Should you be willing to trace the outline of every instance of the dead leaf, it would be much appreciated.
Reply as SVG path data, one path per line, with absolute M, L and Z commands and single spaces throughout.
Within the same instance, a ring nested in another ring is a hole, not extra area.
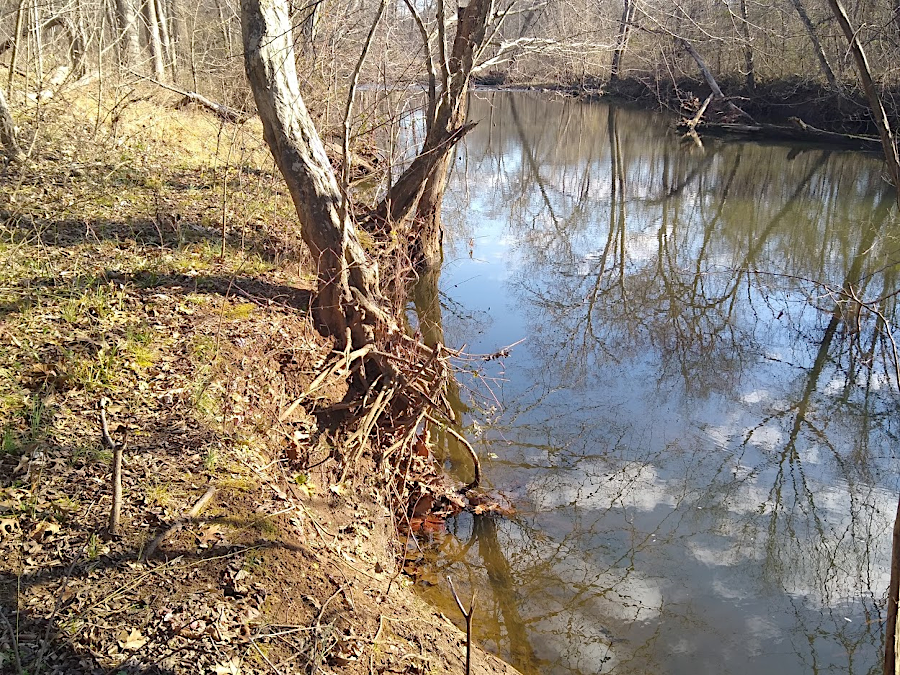
M 58 524 L 47 521 L 42 521 L 37 524 L 31 534 L 31 538 L 36 541 L 41 542 L 45 541 L 47 538 L 59 533 L 60 527 Z
M 19 526 L 17 518 L 0 518 L 0 540 L 15 534 L 19 531 Z
M 142 648 L 148 641 L 137 629 L 132 629 L 129 633 L 122 631 L 118 634 L 118 638 L 117 642 L 122 649 L 132 651 Z
M 217 675 L 240 675 L 241 671 L 240 667 L 241 663 L 240 657 L 236 656 L 223 663 L 217 663 L 214 667 L 214 673 Z

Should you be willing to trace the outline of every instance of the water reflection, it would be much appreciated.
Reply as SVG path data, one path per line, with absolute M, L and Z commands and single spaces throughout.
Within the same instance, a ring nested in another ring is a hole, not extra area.
M 897 487 L 897 392 L 883 320 L 893 325 L 897 309 L 897 215 L 877 160 L 811 148 L 712 143 L 702 150 L 679 142 L 656 115 L 500 93 L 474 99 L 469 114 L 482 122 L 467 138 L 445 206 L 448 246 L 442 284 L 447 296 L 480 319 L 480 334 L 454 311 L 436 322 L 448 343 L 488 352 L 525 337 L 492 387 L 504 413 L 489 423 L 474 409 L 465 417 L 480 439 L 488 479 L 517 502 L 521 514 L 514 522 L 460 518 L 437 563 L 456 578 L 482 588 L 476 624 L 477 639 L 527 673 L 737 673 L 876 672 Z M 440 305 L 434 286 L 416 308 Z M 427 591 L 437 602 L 448 603 L 443 588 Z

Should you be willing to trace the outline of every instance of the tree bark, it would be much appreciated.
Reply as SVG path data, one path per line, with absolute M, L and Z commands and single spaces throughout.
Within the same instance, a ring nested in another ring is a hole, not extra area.
M 181 14 L 181 9 L 178 4 L 178 0 L 167 0 L 168 4 L 167 9 L 167 15 L 170 21 L 170 31 L 171 53 L 173 75 L 173 79 L 177 81 L 178 75 L 180 55 L 179 52 L 179 42 L 184 39 L 185 35 L 184 23 Z
M 140 48 L 137 27 L 137 12 L 132 0 L 115 0 L 116 16 L 122 43 L 120 54 L 122 64 L 130 69 L 140 69 Z
M 148 0 L 154 3 L 155 7 L 161 41 L 162 52 L 165 64 L 168 68 L 172 79 L 174 80 L 175 72 L 175 58 L 172 46 L 166 11 L 165 0 Z
M 619 74 L 621 65 L 621 61 L 627 48 L 630 35 L 630 30 L 635 11 L 635 4 L 634 0 L 624 0 L 623 12 L 621 17 L 616 46 L 612 59 L 611 66 L 610 80 L 615 81 L 619 79 Z
M 755 71 L 753 51 L 751 42 L 749 16 L 747 7 L 746 0 L 740 0 L 741 26 L 741 31 L 744 42 L 744 48 L 745 82 L 748 91 L 753 92 L 755 89 Z
M 472 0 L 466 7 L 459 8 L 457 30 L 448 59 L 441 48 L 442 87 L 435 105 L 429 104 L 429 109 L 434 109 L 434 117 L 426 132 L 426 137 L 417 157 L 395 183 L 369 219 L 370 224 L 389 228 L 405 220 L 415 209 L 417 217 L 413 233 L 413 244 L 410 252 L 416 265 L 422 268 L 440 264 L 442 231 L 439 212 L 441 199 L 446 187 L 447 172 L 455 144 L 475 125 L 465 125 L 468 87 L 476 56 L 485 39 L 487 27 L 493 16 L 493 0 Z
M 341 193 L 323 145 L 299 91 L 287 0 L 241 0 L 241 19 L 243 34 L 245 68 L 263 126 L 265 139 L 286 182 L 301 224 L 301 234 L 317 265 L 318 291 L 314 306 L 315 315 L 323 328 L 334 337 L 339 349 L 363 347 L 374 342 L 376 329 L 381 325 L 393 325 L 387 314 L 379 308 L 377 267 L 361 247 L 352 220 L 340 217 Z
M 897 202 L 900 207 L 900 158 L 897 146 L 890 123 L 873 79 L 866 55 L 843 7 L 840 0 L 828 0 L 828 3 L 846 38 L 855 63 L 859 78 L 869 103 L 881 140 L 884 155 L 890 177 L 897 193 Z
M 823 73 L 830 87 L 836 90 L 840 88 L 820 42 L 813 23 L 800 0 L 790 0 L 798 14 L 806 30 Z
M 160 81 L 166 80 L 165 68 L 160 30 L 155 0 L 145 0 L 144 9 L 144 16 L 147 26 L 147 31 L 148 45 L 152 58 L 154 78 Z
M 16 136 L 16 129 L 3 91 L 0 88 L 0 144 L 10 161 L 20 163 L 25 160 L 25 156 L 18 144 Z
M 14 36 L 12 43 L 12 51 L 7 86 L 7 92 L 11 97 L 12 93 L 12 83 L 14 75 L 16 71 L 17 59 L 19 48 L 22 42 L 23 31 L 24 27 L 25 0 L 19 0 L 19 4 L 17 9 Z

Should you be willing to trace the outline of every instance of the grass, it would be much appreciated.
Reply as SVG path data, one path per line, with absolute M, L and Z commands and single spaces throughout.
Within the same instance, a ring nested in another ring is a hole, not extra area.
M 147 500 L 152 504 L 164 507 L 171 505 L 173 501 L 173 497 L 169 486 L 165 484 L 160 484 L 156 483 L 147 487 L 146 494 Z
M 213 447 L 208 450 L 203 460 L 203 465 L 206 470 L 211 473 L 215 472 L 220 460 L 218 450 Z
M 253 492 L 259 488 L 260 484 L 258 480 L 233 476 L 216 481 L 219 489 L 230 490 L 247 493 Z

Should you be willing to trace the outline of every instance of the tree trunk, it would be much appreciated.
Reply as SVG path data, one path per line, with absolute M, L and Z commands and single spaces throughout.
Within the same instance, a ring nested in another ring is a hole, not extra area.
M 746 0 L 740 0 L 741 24 L 742 37 L 744 41 L 744 58 L 746 85 L 748 91 L 752 93 L 755 89 L 755 71 L 753 53 L 751 42 L 750 27 L 749 18 Z
M 166 77 L 159 23 L 156 8 L 156 4 L 155 0 L 145 0 L 144 9 L 145 19 L 147 26 L 147 32 L 148 46 L 150 50 L 152 58 L 154 78 L 160 81 L 164 81 Z
M 115 0 L 117 22 L 122 41 L 121 58 L 122 64 L 129 68 L 136 69 L 140 68 L 140 50 L 137 27 L 137 13 L 132 0 Z
M 82 77 L 85 73 L 86 68 L 85 59 L 85 40 L 83 35 L 73 22 L 63 15 L 57 15 L 49 20 L 44 24 L 44 28 L 60 27 L 66 34 L 69 41 L 69 55 L 73 76 L 77 79 Z
M 806 29 L 822 71 L 830 87 L 835 90 L 839 89 L 834 73 L 830 66 L 820 41 L 819 40 L 813 23 L 802 4 L 800 0 L 790 0 Z
M 170 33 L 171 53 L 170 57 L 172 62 L 173 79 L 177 81 L 180 55 L 179 52 L 179 42 L 184 39 L 185 33 L 184 25 L 177 0 L 168 0 L 167 15 L 170 21 Z
M 173 81 L 175 74 L 175 59 L 171 40 L 166 11 L 165 0 L 148 0 L 155 5 L 156 14 L 159 27 L 159 32 L 161 40 L 162 53 L 164 56 L 164 61 L 168 68 Z
M 476 56 L 485 39 L 487 27 L 493 16 L 493 0 L 472 0 L 467 6 L 459 8 L 457 30 L 449 57 L 441 66 L 444 82 L 434 109 L 434 117 L 426 132 L 426 138 L 417 157 L 391 188 L 370 218 L 370 224 L 391 228 L 393 224 L 402 222 L 416 209 L 419 217 L 413 232 L 414 240 L 410 250 L 415 265 L 426 267 L 440 263 L 441 247 L 440 203 L 446 186 L 447 171 L 454 146 L 474 125 L 465 125 L 465 119 L 469 81 Z
M 862 86 L 868 100 L 874 120 L 879 131 L 884 155 L 890 177 L 897 193 L 897 202 L 900 207 L 900 158 L 897 146 L 890 123 L 873 79 L 866 55 L 843 7 L 840 0 L 827 0 L 846 38 L 855 63 Z
M 897 657 L 900 652 L 897 648 L 897 643 L 899 635 L 897 630 L 898 602 L 900 602 L 900 565 L 900 499 L 898 505 L 892 535 L 892 553 L 886 622 L 885 647 L 885 655 L 883 667 L 883 675 L 896 675 L 898 671 Z
M 12 84 L 14 75 L 16 72 L 17 58 L 20 44 L 21 46 L 24 27 L 25 0 L 19 0 L 16 17 L 14 37 L 12 43 L 12 51 L 7 86 L 7 92 L 11 97 L 12 93 Z
M 630 35 L 630 30 L 636 8 L 634 0 L 624 0 L 624 5 L 617 38 L 616 48 L 613 54 L 611 66 L 610 80 L 615 81 L 619 79 L 619 75 L 622 57 L 627 49 L 627 46 Z
M 0 88 L 0 144 L 10 161 L 20 163 L 25 160 L 25 156 L 18 144 L 16 136 L 16 129 L 3 91 Z
M 322 327 L 334 336 L 338 349 L 357 348 L 374 342 L 376 326 L 392 323 L 378 305 L 378 266 L 369 259 L 360 244 L 352 220 L 340 218 L 341 193 L 321 140 L 307 111 L 299 90 L 287 0 L 241 0 L 241 17 L 246 71 L 264 129 L 264 137 L 286 182 L 300 220 L 302 237 L 317 264 L 318 288 L 314 311 Z
M 711 91 L 714 99 L 724 101 L 727 109 L 731 112 L 747 119 L 752 119 L 749 115 L 731 102 L 727 100 L 705 61 L 692 45 L 685 38 L 676 38 L 694 60 Z
M 229 26 L 229 22 L 225 16 L 222 5 L 222 0 L 215 0 L 215 4 L 222 33 L 224 46 L 229 59 L 233 57 L 232 38 L 232 34 Z

